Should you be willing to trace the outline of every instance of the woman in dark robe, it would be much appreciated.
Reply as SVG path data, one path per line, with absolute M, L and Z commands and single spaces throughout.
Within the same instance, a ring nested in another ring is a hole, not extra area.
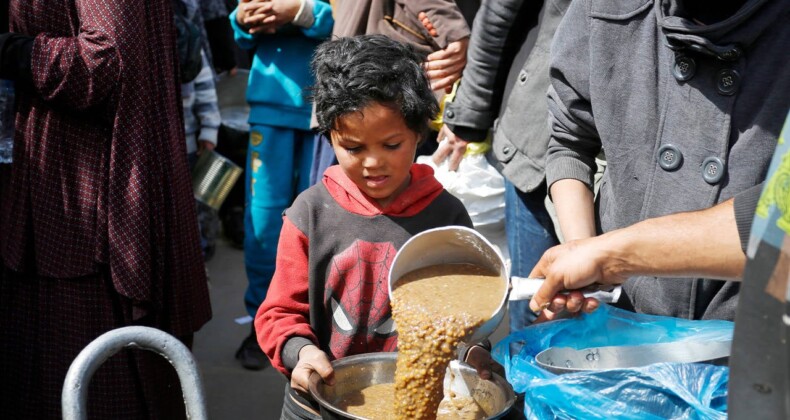
M 160 328 L 189 344 L 193 335 L 211 316 L 185 150 L 172 13 L 170 0 L 122 1 L 88 0 L 11 0 L 9 8 L 10 33 L 0 35 L 0 78 L 15 80 L 17 107 L 13 162 L 0 170 L 0 418 L 60 418 L 60 396 L 65 374 L 72 360 L 90 341 L 106 331 L 131 324 Z M 180 388 L 172 367 L 158 355 L 140 350 L 125 350 L 104 363 L 91 380 L 87 412 L 94 418 L 176 418 L 185 416 Z

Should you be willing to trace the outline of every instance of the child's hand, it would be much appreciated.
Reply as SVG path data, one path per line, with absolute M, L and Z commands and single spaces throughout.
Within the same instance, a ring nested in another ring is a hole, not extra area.
M 210 152 L 214 150 L 216 146 L 215 145 L 214 143 L 208 140 L 199 140 L 198 142 L 198 146 L 197 155 L 201 155 L 204 151 Z
M 250 34 L 259 33 L 273 33 L 280 27 L 293 21 L 297 14 L 301 5 L 300 0 L 250 0 L 258 5 L 251 10 L 251 14 L 247 20 Z
M 457 136 L 452 132 L 447 125 L 443 125 L 441 128 L 437 137 L 438 146 L 432 156 L 433 161 L 438 167 L 445 159 L 449 159 L 449 165 L 448 169 L 451 171 L 457 171 L 465 153 L 467 148 L 468 142 L 462 138 Z
M 237 23 L 241 26 L 245 28 L 250 28 L 251 26 L 250 22 L 252 18 L 256 12 L 263 4 L 270 0 L 240 0 L 237 8 L 236 17 Z
M 485 348 L 479 345 L 473 345 L 468 351 L 465 360 L 466 363 L 475 368 L 480 378 L 488 380 L 492 378 L 492 365 L 494 362 L 489 351 Z
M 299 353 L 299 360 L 291 375 L 291 387 L 299 391 L 307 393 L 308 389 L 309 379 L 312 372 L 317 372 L 326 383 L 330 385 L 334 385 L 333 369 L 327 355 L 315 345 L 307 345 L 302 348 Z

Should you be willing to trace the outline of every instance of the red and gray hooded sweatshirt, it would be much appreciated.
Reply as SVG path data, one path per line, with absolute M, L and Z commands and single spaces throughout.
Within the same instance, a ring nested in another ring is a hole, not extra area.
M 339 166 L 330 167 L 325 173 L 323 181 L 298 196 L 292 207 L 286 210 L 277 253 L 276 270 L 266 298 L 257 312 L 255 323 L 259 343 L 276 368 L 288 377 L 296 365 L 301 347 L 314 343 L 332 360 L 355 354 L 396 350 L 397 339 L 388 296 L 388 273 L 396 252 L 411 236 L 428 229 L 452 225 L 473 226 L 462 203 L 446 191 L 433 175 L 433 170 L 425 165 L 413 164 L 410 185 L 387 208 L 382 208 L 362 192 L 343 172 Z

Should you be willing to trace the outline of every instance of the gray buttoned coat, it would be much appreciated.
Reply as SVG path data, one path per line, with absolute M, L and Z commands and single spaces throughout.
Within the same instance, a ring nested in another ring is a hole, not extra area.
M 556 34 L 551 53 L 549 101 L 550 142 L 547 159 L 547 183 L 569 178 L 591 185 L 595 167 L 594 158 L 603 147 L 608 161 L 597 204 L 601 231 L 621 228 L 651 217 L 706 208 L 762 182 L 790 103 L 790 28 L 787 24 L 790 2 L 778 0 L 748 0 L 735 15 L 723 21 L 706 26 L 681 17 L 677 0 L 574 0 Z M 738 283 L 704 280 L 661 280 L 637 276 L 625 284 L 626 303 L 641 312 L 690 318 L 733 318 L 738 292 Z
M 489 129 L 494 125 L 492 149 L 488 156 L 488 161 L 522 192 L 531 192 L 540 186 L 545 178 L 545 160 L 549 139 L 545 93 L 549 84 L 548 75 L 549 51 L 552 38 L 571 0 L 546 0 L 542 2 L 519 0 L 483 1 L 475 20 L 466 69 L 454 101 L 446 107 L 443 117 L 444 121 L 456 134 L 469 141 L 484 141 Z

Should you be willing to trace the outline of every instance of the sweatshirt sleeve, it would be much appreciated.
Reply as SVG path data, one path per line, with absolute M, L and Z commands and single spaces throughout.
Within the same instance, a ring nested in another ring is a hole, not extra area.
M 259 344 L 277 370 L 289 377 L 298 360 L 298 352 L 304 345 L 318 342 L 316 337 L 309 324 L 308 273 L 308 238 L 285 216 L 278 246 L 275 272 L 265 300 L 260 307 L 255 318 L 255 327 Z
M 330 4 L 321 1 L 305 0 L 305 4 L 306 6 L 313 2 L 312 13 L 313 20 L 311 25 L 307 27 L 303 27 L 302 31 L 307 37 L 317 39 L 327 39 L 331 35 L 334 24 L 334 21 Z
M 507 73 L 509 69 L 502 60 L 508 36 L 513 28 L 524 0 L 491 0 L 483 2 L 475 18 L 467 56 L 467 65 L 463 72 L 462 80 L 453 102 L 447 106 L 443 118 L 444 122 L 456 134 L 469 141 L 483 141 L 496 116 L 499 98 L 494 98 L 495 85 L 503 73 Z
M 601 142 L 596 129 L 591 105 L 590 90 L 590 23 L 587 11 L 590 7 L 588 1 L 573 1 L 556 32 L 551 49 L 550 76 L 550 85 L 548 93 L 549 131 L 551 136 L 547 153 L 546 168 L 547 183 L 549 187 L 555 182 L 562 179 L 577 179 L 592 188 L 594 174 L 596 170 L 595 158 L 601 150 Z
M 238 7 L 232 11 L 229 16 L 230 23 L 233 30 L 234 39 L 239 47 L 245 50 L 254 49 L 258 42 L 258 36 L 250 34 L 246 29 L 240 26 L 236 19 Z
M 201 54 L 202 58 L 202 67 L 200 72 L 194 81 L 195 99 L 194 110 L 200 122 L 199 139 L 208 141 L 216 145 L 218 136 L 218 131 L 221 124 L 221 117 L 218 106 L 218 100 L 214 80 L 214 75 L 205 54 Z

